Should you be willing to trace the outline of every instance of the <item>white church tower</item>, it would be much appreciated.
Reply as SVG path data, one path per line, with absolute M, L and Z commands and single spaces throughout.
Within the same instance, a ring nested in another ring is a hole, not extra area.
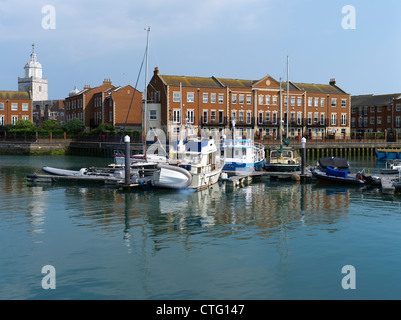
M 41 64 L 37 61 L 37 57 L 35 51 L 35 47 L 33 43 L 32 47 L 31 60 L 27 62 L 24 68 L 25 72 L 25 76 L 22 78 L 18 77 L 18 90 L 21 91 L 30 92 L 31 97 L 33 101 L 39 101 L 48 100 L 48 80 L 42 78 L 42 68 Z

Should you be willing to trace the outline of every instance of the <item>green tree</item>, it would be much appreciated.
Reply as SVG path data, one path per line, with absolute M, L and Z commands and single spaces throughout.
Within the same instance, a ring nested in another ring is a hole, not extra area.
M 16 122 L 15 129 L 23 131 L 33 131 L 35 127 L 33 123 L 29 120 L 20 120 Z
M 61 128 L 61 124 L 58 122 L 54 120 L 49 119 L 49 120 L 42 121 L 41 128 L 45 130 L 50 131 L 60 130 Z
M 68 133 L 76 134 L 83 131 L 85 128 L 84 124 L 83 124 L 82 120 L 81 120 L 77 118 L 72 118 L 74 119 L 70 119 L 65 125 L 65 128 Z

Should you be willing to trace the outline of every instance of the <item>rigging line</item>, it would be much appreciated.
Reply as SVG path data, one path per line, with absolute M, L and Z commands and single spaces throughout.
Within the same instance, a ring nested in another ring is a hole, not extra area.
M 127 114 L 126 119 L 124 124 L 123 133 L 120 139 L 120 146 L 121 148 L 123 138 L 125 134 L 127 124 L 129 115 L 132 105 L 135 94 L 137 91 L 138 84 L 140 76 L 142 70 L 146 55 L 147 47 L 145 51 L 145 52 L 140 68 L 139 72 L 134 89 L 134 92 L 132 96 L 129 108 Z

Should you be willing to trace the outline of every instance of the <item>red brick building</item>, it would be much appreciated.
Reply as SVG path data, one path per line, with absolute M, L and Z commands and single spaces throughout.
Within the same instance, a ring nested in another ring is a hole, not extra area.
M 15 124 L 20 120 L 28 120 L 32 121 L 32 101 L 30 96 L 28 92 L 14 91 L 0 91 L 0 126 L 4 125 Z
M 397 94 L 373 95 L 361 95 L 352 97 L 351 124 L 352 131 L 361 133 L 366 132 L 385 132 L 394 131 L 401 132 L 401 93 L 395 93 Z
M 328 85 L 317 84 L 289 83 L 289 89 L 287 94 L 287 84 L 279 82 L 269 75 L 259 80 L 245 80 L 210 77 L 196 77 L 160 75 L 157 66 L 148 87 L 148 100 L 161 105 L 161 127 L 168 133 L 179 133 L 180 123 L 189 123 L 199 129 L 221 130 L 231 128 L 234 123 L 240 133 L 250 135 L 255 132 L 259 135 L 276 138 L 278 134 L 280 120 L 287 124 L 287 109 L 288 111 L 288 133 L 290 137 L 305 135 L 316 138 L 329 135 L 336 137 L 341 137 L 350 133 L 350 95 L 337 86 L 333 78 Z M 282 105 L 282 116 L 278 113 Z M 287 107 L 287 95 L 290 102 Z M 283 133 L 286 135 L 287 127 Z

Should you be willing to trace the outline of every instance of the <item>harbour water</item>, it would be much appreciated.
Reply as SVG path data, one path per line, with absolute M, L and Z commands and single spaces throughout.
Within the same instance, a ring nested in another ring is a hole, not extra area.
M 232 190 L 223 184 L 198 192 L 144 189 L 126 192 L 110 187 L 90 184 L 56 183 L 29 184 L 25 176 L 39 171 L 44 165 L 70 169 L 107 165 L 111 159 L 67 156 L 41 157 L 13 156 L 0 156 L 0 299 L 84 299 L 185 300 L 196 299 L 217 300 L 318 299 L 401 299 L 401 195 L 383 196 L 379 189 L 341 186 L 329 187 L 315 183 L 307 184 L 265 180 Z M 44 289 L 42 267 L 52 265 L 55 271 L 55 289 Z M 373 173 L 379 170 L 374 159 L 362 160 L 349 160 L 353 169 L 370 168 Z M 351 276 L 355 288 L 347 289 L 343 282 Z M 344 266 L 353 266 L 354 273 L 342 272 Z

